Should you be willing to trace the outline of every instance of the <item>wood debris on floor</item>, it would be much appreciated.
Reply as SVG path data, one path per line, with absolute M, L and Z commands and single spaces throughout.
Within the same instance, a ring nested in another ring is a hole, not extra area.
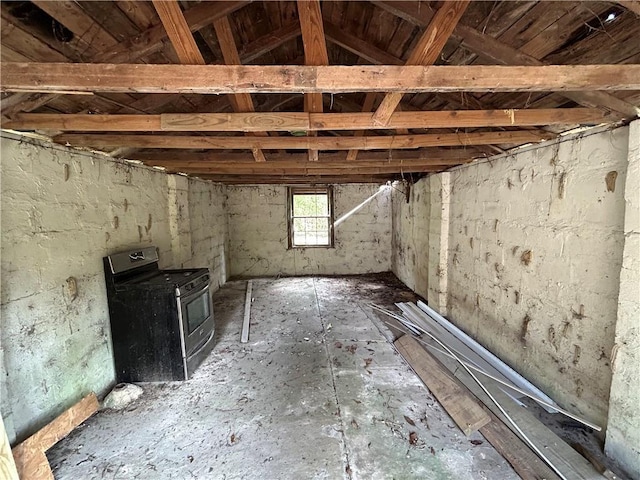
M 600 427 L 560 407 L 542 392 L 483 347 L 423 302 L 416 303 L 396 303 L 402 316 L 377 305 L 370 305 L 374 310 L 390 317 L 400 324 L 387 324 L 404 334 L 393 343 L 404 358 L 444 407 L 462 431 L 467 434 L 477 429 L 509 462 L 523 479 L 570 479 L 619 478 L 580 445 L 578 449 L 574 449 L 526 410 L 519 398 L 528 397 L 552 413 L 560 413 L 590 429 L 600 431 Z
M 13 448 L 12 452 L 20 478 L 31 480 L 53 480 L 54 477 L 46 455 L 47 450 L 51 449 L 55 444 L 68 435 L 79 425 L 97 412 L 99 405 L 95 394 L 91 393 L 60 415 L 46 426 Z

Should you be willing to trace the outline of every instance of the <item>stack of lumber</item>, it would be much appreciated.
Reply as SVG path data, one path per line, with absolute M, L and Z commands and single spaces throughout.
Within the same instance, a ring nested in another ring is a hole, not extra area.
M 394 346 L 444 408 L 465 435 L 479 431 L 504 457 L 523 479 L 552 479 L 575 480 L 604 478 L 592 464 L 527 411 L 520 399 L 526 397 L 533 399 L 549 412 L 559 412 L 595 430 L 599 427 L 563 409 L 536 387 L 423 302 L 396 304 L 401 311 L 402 315 L 372 305 L 373 308 L 392 317 L 401 324 L 391 325 L 405 333 L 394 342 Z

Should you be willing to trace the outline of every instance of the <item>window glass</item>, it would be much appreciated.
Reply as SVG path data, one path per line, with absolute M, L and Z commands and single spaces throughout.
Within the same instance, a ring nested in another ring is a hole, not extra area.
M 291 187 L 289 191 L 290 219 L 290 243 L 291 247 L 310 246 L 332 246 L 333 241 L 332 234 L 332 217 L 331 192 L 329 187 L 320 189 L 300 189 Z

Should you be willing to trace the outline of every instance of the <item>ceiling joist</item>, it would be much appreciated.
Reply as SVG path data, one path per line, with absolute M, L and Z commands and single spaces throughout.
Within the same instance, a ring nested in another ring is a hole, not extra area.
M 56 143 L 73 145 L 79 147 L 108 148 L 124 147 L 146 149 L 206 149 L 215 150 L 238 149 L 337 150 L 372 150 L 413 149 L 427 147 L 448 147 L 478 145 L 531 143 L 551 138 L 551 134 L 542 136 L 537 132 L 521 131 L 481 132 L 440 134 L 373 136 L 317 137 L 278 137 L 248 138 L 228 136 L 187 136 L 145 135 L 65 134 L 53 138 Z
M 2 128 L 48 132 L 59 143 L 105 151 L 226 182 L 321 182 L 415 178 L 519 145 L 544 140 L 574 127 L 632 119 L 640 115 L 640 48 L 635 40 L 640 30 L 636 1 L 602 2 L 588 7 L 581 3 L 499 2 L 491 8 L 478 1 L 425 2 L 415 1 L 323 2 L 317 0 L 290 2 L 219 1 L 85 2 L 37 0 L 33 2 L 2 2 L 2 61 L 0 77 Z
M 448 149 L 440 148 L 425 148 L 408 151 L 397 150 L 382 152 L 364 152 L 358 162 L 347 162 L 344 152 L 320 154 L 318 163 L 308 161 L 307 153 L 267 153 L 267 164 L 293 162 L 301 166 L 312 164 L 329 166 L 346 162 L 350 164 L 351 168 L 356 167 L 362 162 L 373 162 L 379 167 L 392 161 L 405 162 L 416 162 L 431 165 L 456 165 L 481 156 L 476 150 L 469 148 Z M 143 161 L 147 163 L 156 162 L 166 163 L 176 161 L 182 163 L 187 162 L 234 165 L 248 164 L 255 165 L 250 154 L 241 152 L 197 152 L 168 150 L 170 151 L 142 151 L 136 152 L 129 158 Z
M 93 92 L 230 94 L 245 93 L 338 93 L 361 92 L 530 92 L 624 90 L 640 90 L 640 64 L 601 65 L 486 66 L 482 65 L 456 66 L 269 66 L 200 65 L 107 64 L 12 63 L 4 61 L 0 66 L 1 90 L 6 92 L 81 93 Z
M 406 129 L 498 127 L 514 127 L 548 125 L 593 125 L 605 122 L 611 119 L 599 109 L 573 108 L 565 109 L 427 111 L 399 112 L 393 114 L 387 126 L 376 125 L 372 119 L 373 113 L 279 113 L 229 113 L 190 114 L 132 115 L 50 114 L 18 114 L 16 118 L 2 122 L 2 128 L 18 130 L 87 131 L 128 131 L 132 132 L 167 131 L 278 131 L 289 132 L 306 131 Z

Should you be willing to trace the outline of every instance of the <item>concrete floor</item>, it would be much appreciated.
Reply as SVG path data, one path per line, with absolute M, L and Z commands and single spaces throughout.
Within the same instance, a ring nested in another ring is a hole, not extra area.
M 211 355 L 188 382 L 142 384 L 145 394 L 122 411 L 101 411 L 47 453 L 56 479 L 351 479 L 519 479 L 504 459 L 478 433 L 466 438 L 388 342 L 394 336 L 366 305 L 369 301 L 390 306 L 395 301 L 411 301 L 415 297 L 390 274 L 355 277 L 254 279 L 250 343 L 240 344 L 246 281 L 229 282 L 213 296 L 217 328 L 217 343 Z

